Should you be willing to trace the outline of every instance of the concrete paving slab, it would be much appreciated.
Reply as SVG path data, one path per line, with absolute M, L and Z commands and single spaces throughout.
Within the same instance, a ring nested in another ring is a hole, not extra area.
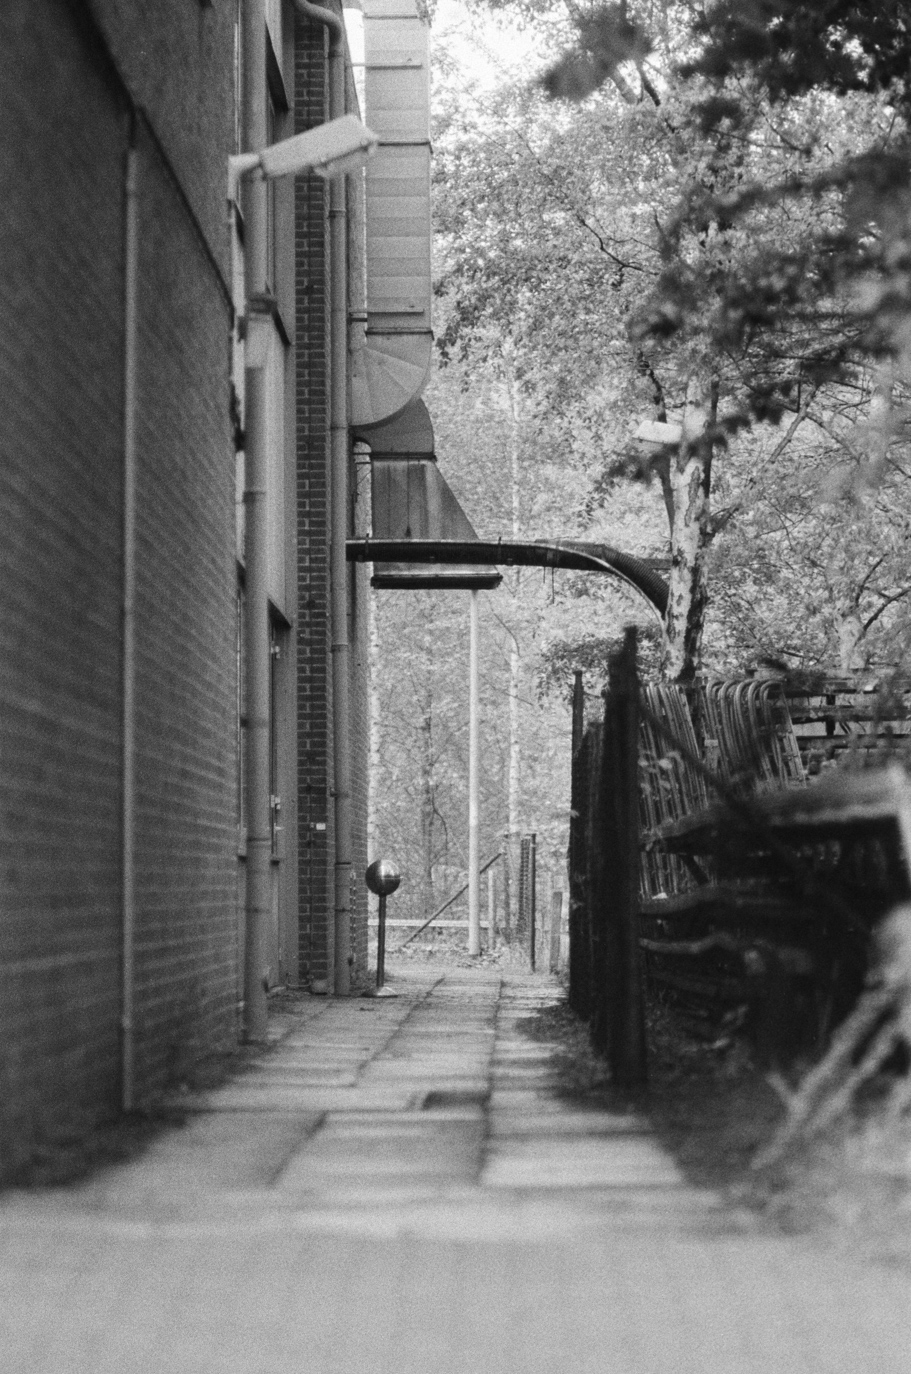
M 324 1119 L 320 1113 L 299 1113 L 291 1115 L 259 1114 L 252 1122 L 247 1113 L 216 1113 L 195 1115 L 153 1142 L 136 1158 L 110 1167 L 85 1186 L 85 1197 L 92 1195 L 97 1201 L 106 1195 L 169 1189 L 176 1192 L 246 1189 L 271 1185 L 303 1143 L 317 1131 Z
M 304 1111 L 321 1113 L 348 1109 L 365 1110 L 371 1109 L 408 1111 L 420 1104 L 421 1092 L 377 1088 L 369 1090 L 356 1083 L 350 1087 L 328 1087 L 315 1085 L 306 1087 L 285 1087 L 280 1083 L 258 1085 L 250 1084 L 241 1089 L 224 1089 L 215 1094 L 188 1094 L 180 1103 L 191 1111 Z
M 562 1113 L 565 1109 L 564 1104 L 544 1089 L 538 1090 L 530 1088 L 500 1087 L 494 1082 L 491 1089 L 490 1100 L 490 1110 L 494 1119 L 502 1112 L 527 1114 L 539 1112 L 543 1114 Z
M 682 1187 L 685 1179 L 670 1157 L 648 1135 L 602 1136 L 590 1137 L 528 1138 L 496 1139 L 489 1144 L 482 1179 L 483 1186 L 496 1187 Z
M 495 1140 L 501 1137 L 595 1137 L 622 1135 L 652 1135 L 646 1120 L 638 1116 L 609 1113 L 603 1111 L 557 1110 L 547 1113 L 535 1111 L 514 1111 L 499 1107 L 490 1113 L 489 1134 Z

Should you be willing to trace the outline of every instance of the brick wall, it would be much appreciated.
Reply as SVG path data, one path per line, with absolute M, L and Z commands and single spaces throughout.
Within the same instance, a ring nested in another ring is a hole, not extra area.
M 329 326 L 328 193 L 314 177 L 297 182 L 296 221 L 297 289 L 296 330 L 298 561 L 298 774 L 300 830 L 300 968 L 302 981 L 328 978 L 333 963 L 334 851 L 332 780 L 333 733 L 328 569 L 329 547 Z M 354 848 L 352 939 L 355 983 L 366 978 L 366 899 L 363 877 L 366 860 L 367 753 L 366 702 L 366 577 L 362 571 L 357 586 L 350 581 L 349 624 L 351 677 L 353 842 Z M 296 31 L 295 82 L 295 132 L 311 128 L 327 119 L 324 28 L 298 20 Z
M 0 13 L 0 166 L 5 199 L 0 228 L 0 303 L 7 325 L 0 344 L 3 539 L 0 543 L 0 826 L 5 844 L 0 883 L 0 1172 L 10 1172 L 49 1136 L 79 1130 L 117 1110 L 120 1070 L 122 714 L 123 188 L 131 103 L 86 7 L 63 0 L 8 0 Z M 139 1089 L 157 1084 L 192 1051 L 222 1045 L 234 1028 L 234 842 L 233 456 L 228 421 L 227 304 L 209 243 L 149 136 L 142 145 L 140 312 L 138 707 Z
M 236 5 L 219 0 L 207 5 L 198 0 L 78 0 L 89 5 L 134 101 L 146 111 L 223 274 L 229 273 L 229 243 L 225 205 L 226 155 L 235 148 L 233 51 Z
M 179 190 L 150 138 L 141 140 L 140 195 L 137 594 L 137 1062 L 143 1089 L 155 1087 L 205 1049 L 221 1046 L 236 1033 L 236 880 L 234 455 L 229 417 L 228 364 L 229 306 Z
M 61 19 L 60 6 L 19 2 L 0 16 L 0 169 L 5 209 L 0 221 L 0 301 L 5 322 L 0 349 L 2 387 L 0 493 L 5 535 L 0 543 L 0 798 L 5 855 L 0 875 L 0 1168 L 15 1165 L 61 1116 L 64 1127 L 116 1106 L 119 994 L 120 655 L 122 364 L 122 185 L 126 110 L 109 67 L 75 19 Z
M 332 952 L 332 883 L 333 819 L 330 793 L 332 749 L 330 713 L 331 687 L 328 562 L 329 538 L 329 437 L 328 352 L 329 326 L 328 190 L 323 182 L 311 177 L 296 180 L 296 374 L 298 562 L 297 592 L 299 879 L 299 954 L 301 981 L 328 978 Z M 327 112 L 324 28 L 297 20 L 295 54 L 295 133 L 324 122 Z

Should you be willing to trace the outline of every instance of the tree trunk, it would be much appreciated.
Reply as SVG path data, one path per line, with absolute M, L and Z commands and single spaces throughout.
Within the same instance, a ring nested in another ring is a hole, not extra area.
M 436 812 L 433 737 L 433 708 L 432 693 L 428 687 L 424 695 L 420 719 L 421 747 L 421 838 L 422 900 L 425 911 L 429 913 L 435 908 L 434 889 L 434 848 Z
M 839 670 L 842 675 L 850 676 L 865 669 L 865 656 L 860 646 L 864 633 L 864 628 L 857 606 L 846 608 L 839 607 L 836 609 L 839 650 Z
M 712 385 L 708 410 L 698 403 L 688 402 L 679 452 L 670 465 L 670 479 L 673 498 L 673 520 L 671 530 L 671 563 L 668 606 L 666 616 L 665 677 L 684 684 L 694 680 L 701 665 L 702 641 L 707 603 L 704 556 L 710 540 L 712 437 L 705 432 L 714 427 L 717 413 L 717 386 Z

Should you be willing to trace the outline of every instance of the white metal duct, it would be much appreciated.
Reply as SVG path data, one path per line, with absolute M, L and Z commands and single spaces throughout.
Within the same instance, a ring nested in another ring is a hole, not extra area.
M 371 427 L 364 436 L 371 447 L 372 507 L 372 538 L 384 541 L 402 541 L 402 555 L 406 555 L 408 540 L 436 541 L 446 545 L 475 542 L 478 536 L 453 492 L 438 469 L 434 448 L 434 429 L 425 403 L 418 397 L 395 419 Z M 491 588 L 500 584 L 501 576 L 493 565 L 412 564 L 406 561 L 376 565 L 371 583 L 378 588 Z
M 364 0 L 365 90 L 365 121 L 381 140 L 366 173 L 367 320 L 354 333 L 351 378 L 352 424 L 361 430 L 385 422 L 400 413 L 422 390 L 429 374 L 431 358 L 431 233 L 429 103 L 429 31 L 413 0 Z

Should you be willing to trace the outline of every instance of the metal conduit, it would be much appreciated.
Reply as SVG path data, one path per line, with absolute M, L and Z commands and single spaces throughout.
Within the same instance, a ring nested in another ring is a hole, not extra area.
M 641 594 L 662 620 L 668 604 L 668 584 L 651 562 L 604 545 L 570 540 L 552 541 L 502 541 L 376 540 L 365 538 L 347 541 L 347 559 L 357 562 L 466 565 L 493 564 L 512 566 L 534 566 L 602 572 L 619 578 Z

